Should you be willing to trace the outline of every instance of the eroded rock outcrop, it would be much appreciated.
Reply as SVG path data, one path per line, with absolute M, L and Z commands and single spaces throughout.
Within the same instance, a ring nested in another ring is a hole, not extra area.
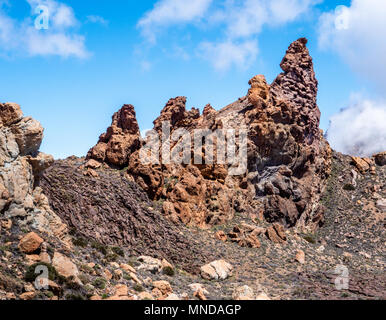
M 100 136 L 98 143 L 95 147 L 90 150 L 87 156 L 89 158 L 108 163 L 115 166 L 122 167 L 126 166 L 128 162 L 128 157 L 131 153 L 140 148 L 140 133 L 133 105 L 124 105 L 118 112 L 113 115 L 112 123 L 105 133 Z
M 53 163 L 53 157 L 39 152 L 39 148 L 43 138 L 43 129 L 39 122 L 29 117 L 24 117 L 19 105 L 12 103 L 2 103 L 0 106 L 0 219 L 17 218 L 20 227 L 28 225 L 41 232 L 62 239 L 66 237 L 66 226 L 62 223 L 60 219 L 50 208 L 47 199 L 40 188 L 35 186 L 42 172 Z
M 95 150 L 112 150 L 106 135 L 102 135 L 99 144 L 89 151 L 89 157 L 113 165 L 128 166 L 128 172 L 153 200 L 162 201 L 164 214 L 173 221 L 204 227 L 223 223 L 233 218 L 236 213 L 255 214 L 264 210 L 265 219 L 271 223 L 278 222 L 287 227 L 297 227 L 314 229 L 323 222 L 323 208 L 319 203 L 319 198 L 324 186 L 324 182 L 328 175 L 331 159 L 331 150 L 319 128 L 320 112 L 316 103 L 318 83 L 315 77 L 312 60 L 306 47 L 307 40 L 303 38 L 291 44 L 281 64 L 283 71 L 269 86 L 261 74 L 250 80 L 251 87 L 246 96 L 219 111 L 207 105 L 201 115 L 198 109 L 186 110 L 186 97 L 170 99 L 154 123 L 154 131 L 169 142 L 166 146 L 173 153 L 183 138 L 177 134 L 181 128 L 193 135 L 194 130 L 201 129 L 214 131 L 218 129 L 234 129 L 236 133 L 236 140 L 241 136 L 240 128 L 248 131 L 247 170 L 238 175 L 230 175 L 231 165 L 218 162 L 198 164 L 192 159 L 185 164 L 166 163 L 162 157 L 150 164 L 145 164 L 140 161 L 140 148 L 143 144 L 137 141 L 139 130 L 135 120 L 130 121 L 130 133 L 119 135 L 130 147 L 113 149 L 120 153 L 115 157 L 123 160 L 117 162 L 113 157 L 97 156 Z M 192 142 L 191 153 L 205 155 L 209 146 L 205 144 L 201 151 Z M 112 127 L 117 127 L 117 115 L 124 113 L 127 107 L 123 107 L 113 118 Z M 162 129 L 165 122 L 170 124 L 170 132 L 165 133 Z M 213 147 L 215 155 L 218 147 L 216 139 Z M 134 110 L 130 107 L 130 116 L 134 117 Z M 165 144 L 160 143 L 159 150 L 165 148 Z
M 315 77 L 312 60 L 306 47 L 307 40 L 303 38 L 291 44 L 281 64 L 283 71 L 269 87 L 261 75 L 251 80 L 252 87 L 248 94 L 248 101 L 254 106 L 245 113 L 249 129 L 250 146 L 248 155 L 249 171 L 256 173 L 256 195 L 264 198 L 266 219 L 271 222 L 279 222 L 290 227 L 297 225 L 302 227 L 309 226 L 314 228 L 323 222 L 323 208 L 319 203 L 320 196 L 329 173 L 331 162 L 331 149 L 325 140 L 319 127 L 320 117 L 320 112 L 316 103 L 318 82 Z

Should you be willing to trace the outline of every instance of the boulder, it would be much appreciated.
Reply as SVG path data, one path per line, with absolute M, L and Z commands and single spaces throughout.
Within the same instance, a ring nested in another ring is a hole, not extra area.
M 202 289 L 198 289 L 198 290 L 194 292 L 193 296 L 199 300 L 204 301 L 208 300 L 206 296 L 205 295 L 204 291 Z
M 211 280 L 224 280 L 231 276 L 233 268 L 232 265 L 227 262 L 223 260 L 218 260 L 210 263 L 201 267 L 201 275 L 204 279 Z
M 352 157 L 352 161 L 355 166 L 358 170 L 359 172 L 363 174 L 370 170 L 370 166 L 368 162 L 361 158 L 357 157 Z
M 21 293 L 20 298 L 22 300 L 33 300 L 35 298 L 36 294 L 36 292 L 26 292 L 22 294 Z
M 235 289 L 232 295 L 232 299 L 235 300 L 254 300 L 255 298 L 253 289 L 246 285 L 245 285 Z
M 158 289 L 162 294 L 163 296 L 167 296 L 173 292 L 173 290 L 169 282 L 162 280 L 160 281 L 154 281 L 153 284 L 152 283 L 154 289 Z
M 145 270 L 154 273 L 159 273 L 161 270 L 163 266 L 162 265 L 162 261 L 159 260 L 148 256 L 140 256 L 138 259 L 139 262 L 141 262 L 141 265 L 136 269 L 141 270 Z
M 59 218 L 51 209 L 47 199 L 37 186 L 42 173 L 47 168 L 53 163 L 53 157 L 39 152 L 39 148 L 43 138 L 43 129 L 39 122 L 29 117 L 24 118 L 19 105 L 12 103 L 0 103 L 0 210 L 5 218 L 21 218 L 16 220 L 19 227 L 30 229 L 31 228 L 41 233 L 57 237 L 65 247 L 68 247 L 68 236 L 66 226 L 61 222 Z
M 192 136 L 195 130 L 235 129 L 240 135 L 239 129 L 248 130 L 247 159 L 240 167 L 245 170 L 236 176 L 232 176 L 236 165 L 225 165 L 218 161 L 214 163 L 196 163 L 193 159 L 184 164 L 166 162 L 155 155 L 152 163 L 146 164 L 142 162 L 140 149 L 145 142 L 140 139 L 133 106 L 125 106 L 114 115 L 112 124 L 100 138 L 98 143 L 89 153 L 88 158 L 103 161 L 108 165 L 128 166 L 127 172 L 154 201 L 163 200 L 162 211 L 170 221 L 205 228 L 225 223 L 234 217 L 235 211 L 244 212 L 264 212 L 264 218 L 270 223 L 280 223 L 287 227 L 295 227 L 317 229 L 323 222 L 324 210 L 319 200 L 331 168 L 332 151 L 319 128 L 321 114 L 317 104 L 318 82 L 315 75 L 312 59 L 307 48 L 307 39 L 301 38 L 290 45 L 281 63 L 282 72 L 277 77 L 272 84 L 268 84 L 264 76 L 258 75 L 249 80 L 250 88 L 246 96 L 218 111 L 209 105 L 205 106 L 203 114 L 196 108 L 186 110 L 186 97 L 180 96 L 169 100 L 154 123 L 153 132 L 161 136 L 163 127 L 170 125 L 170 136 L 177 135 L 179 129 L 183 129 Z M 260 247 L 260 243 L 255 235 L 245 237 L 240 243 L 245 246 Z M 207 146 L 199 150 L 190 144 L 191 153 L 198 157 L 206 154 Z M 178 139 L 170 142 L 170 152 L 178 151 L 179 143 Z M 162 152 L 162 147 L 159 143 L 154 148 Z M 216 155 L 217 147 L 217 138 L 213 148 Z M 147 142 L 154 142 L 156 138 L 150 137 Z M 218 233 L 217 238 L 224 240 L 224 236 Z
M 269 301 L 271 300 L 266 293 L 259 293 L 261 294 L 257 295 L 256 300 L 257 301 Z
M 34 232 L 30 232 L 21 239 L 18 246 L 21 251 L 25 253 L 30 254 L 34 252 L 38 249 L 39 249 L 44 240 Z
M 203 285 L 198 283 L 192 283 L 194 284 L 190 284 L 189 287 L 192 291 L 193 293 L 199 291 L 201 291 L 203 294 L 208 295 L 209 295 L 209 292 L 205 289 Z
M 115 296 L 128 296 L 128 287 L 126 285 L 120 284 L 115 286 L 113 291 L 115 292 Z
M 121 263 L 120 268 L 123 270 L 127 272 L 134 273 L 136 273 L 136 270 L 131 266 L 127 264 L 122 264 Z
M 285 243 L 287 239 L 286 236 L 284 229 L 282 225 L 276 223 L 271 226 L 267 228 L 266 233 L 268 239 L 275 243 L 281 244 Z
M 227 240 L 227 235 L 223 232 L 225 231 L 219 231 L 215 234 L 215 238 L 218 240 L 223 241 L 221 242 L 226 242 Z
M 233 232 L 228 233 L 228 238 L 233 242 L 237 243 L 239 246 L 243 247 L 256 248 L 260 248 L 261 246 L 260 239 L 259 241 L 258 236 L 262 233 L 264 233 L 265 229 L 252 226 L 245 224 L 242 225 L 234 227 Z
M 386 164 L 386 151 L 375 155 L 374 154 L 374 158 L 377 165 L 381 166 L 385 166 Z
M 66 278 L 73 278 L 75 282 L 80 282 L 79 278 L 78 280 L 79 272 L 77 267 L 71 260 L 71 259 L 58 252 L 55 252 L 52 260 L 52 264 L 55 268 L 57 270 L 58 274 Z
M 386 213 L 386 199 L 379 199 L 376 204 L 376 207 L 382 212 Z

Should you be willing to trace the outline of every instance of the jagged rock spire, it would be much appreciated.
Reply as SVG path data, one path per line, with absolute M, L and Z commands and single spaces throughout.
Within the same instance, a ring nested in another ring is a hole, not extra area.
M 136 118 L 136 114 L 133 105 L 124 105 L 120 110 L 113 115 L 112 121 L 112 125 L 114 125 L 121 129 L 125 132 L 133 134 L 137 134 L 139 131 L 139 126 Z
M 308 41 L 304 38 L 301 38 L 290 45 L 280 65 L 284 72 L 279 75 L 273 83 L 271 87 L 271 94 L 278 99 L 291 101 L 292 104 L 299 108 L 304 108 L 313 109 L 317 107 L 316 102 L 318 87 L 318 82 L 316 79 L 313 65 L 313 61 L 306 46 Z
M 141 144 L 140 132 L 134 108 L 132 105 L 124 105 L 120 110 L 113 115 L 112 119 L 112 123 L 105 133 L 101 135 L 97 144 L 97 145 L 90 149 L 87 155 L 87 159 L 93 159 L 98 161 L 105 162 L 111 165 L 116 166 L 123 167 L 128 164 L 130 154 L 140 148 Z

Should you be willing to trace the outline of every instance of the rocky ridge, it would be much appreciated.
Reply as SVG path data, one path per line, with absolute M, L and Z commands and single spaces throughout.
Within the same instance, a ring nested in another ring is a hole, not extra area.
M 192 162 L 183 165 L 158 163 L 147 165 L 140 162 L 140 135 L 133 107 L 125 106 L 113 116 L 112 126 L 101 136 L 100 141 L 88 154 L 88 158 L 103 161 L 107 164 L 128 167 L 127 171 L 148 194 L 152 200 L 161 201 L 164 215 L 174 222 L 204 227 L 221 224 L 232 219 L 236 212 L 246 212 L 257 215 L 263 215 L 266 220 L 273 223 L 278 222 L 288 227 L 317 228 L 323 221 L 324 208 L 319 203 L 319 199 L 329 173 L 331 158 L 331 150 L 319 128 L 320 114 L 316 101 L 318 84 L 314 73 L 312 60 L 306 47 L 307 40 L 303 38 L 291 44 L 281 64 L 283 71 L 271 85 L 267 84 L 264 76 L 257 76 L 250 80 L 251 87 L 247 96 L 217 112 L 208 104 L 201 115 L 198 109 L 186 110 L 186 97 L 170 99 L 154 123 L 154 130 L 162 136 L 162 125 L 167 120 L 171 126 L 170 137 L 181 128 L 191 133 L 195 129 L 207 129 L 211 130 L 244 128 L 248 130 L 248 167 L 246 173 L 238 176 L 229 175 L 231 165 L 204 164 L 197 165 Z M 106 155 L 116 154 L 117 150 L 125 150 L 117 156 L 120 161 L 108 156 L 100 157 L 100 150 L 106 150 Z M 171 152 L 178 147 L 178 140 L 171 144 Z M 122 126 L 118 129 L 120 123 L 130 123 L 130 129 Z M 192 154 L 197 152 L 192 145 Z M 213 149 L 217 150 L 216 142 Z

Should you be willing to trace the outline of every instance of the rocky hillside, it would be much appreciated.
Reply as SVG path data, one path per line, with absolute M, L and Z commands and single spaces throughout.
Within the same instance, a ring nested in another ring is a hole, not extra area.
M 37 121 L 23 116 L 19 106 L 11 103 L 0 104 L 0 299 L 47 300 L 123 300 L 234 299 L 238 300 L 341 299 L 385 299 L 386 280 L 385 276 L 386 152 L 367 159 L 346 156 L 332 151 L 319 128 L 320 112 L 316 103 L 318 85 L 305 39 L 300 39 L 291 44 L 281 63 L 283 72 L 269 85 L 261 74 L 250 80 L 250 89 L 246 96 L 218 111 L 207 105 L 201 114 L 198 109 L 186 110 L 186 97 L 170 99 L 154 123 L 154 133 L 162 134 L 165 121 L 170 123 L 171 151 L 180 154 L 179 145 L 184 138 L 178 132 L 192 133 L 196 130 L 236 129 L 233 137 L 241 142 L 243 129 L 247 130 L 246 161 L 244 169 L 241 162 L 220 162 L 218 152 L 214 163 L 197 164 L 192 159 L 179 165 L 161 160 L 147 165 L 141 161 L 141 149 L 147 143 L 141 137 L 133 105 L 125 105 L 113 116 L 111 125 L 84 159 L 73 157 L 57 161 L 38 151 L 43 137 L 43 129 Z M 208 147 L 197 148 L 192 144 L 187 154 L 208 155 Z M 41 287 L 42 271 L 47 269 L 48 281 Z M 218 140 L 214 139 L 214 151 L 220 150 Z M 232 174 L 240 165 L 243 170 L 238 175 Z
M 212 254 L 208 251 L 201 250 L 199 241 L 190 236 L 183 227 L 178 227 L 163 217 L 136 183 L 126 178 L 124 172 L 103 167 L 99 164 L 92 161 L 85 163 L 84 159 L 73 159 L 58 161 L 45 172 L 41 180 L 41 186 L 50 200 L 51 207 L 67 224 L 76 235 L 85 239 L 92 239 L 99 243 L 119 247 L 126 247 L 129 255 L 138 255 L 145 254 L 162 259 L 163 258 L 172 261 L 187 270 L 193 272 L 199 268 Z

